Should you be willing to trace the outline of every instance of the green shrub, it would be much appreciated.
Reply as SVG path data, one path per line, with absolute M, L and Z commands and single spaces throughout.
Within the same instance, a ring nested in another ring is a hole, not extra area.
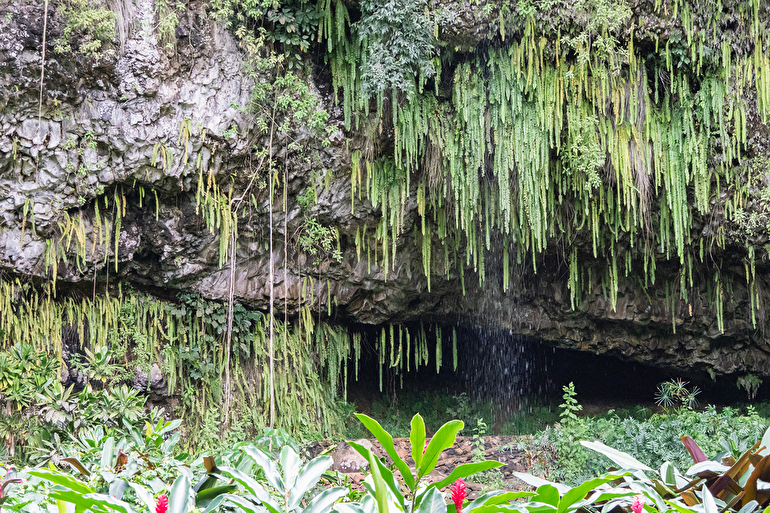
M 112 54 L 113 50 L 107 46 L 116 36 L 116 14 L 104 6 L 97 0 L 66 0 L 59 5 L 59 11 L 66 21 L 62 37 L 56 43 L 55 52 L 65 54 L 75 52 L 91 58 L 98 59 Z
M 707 456 L 715 458 L 726 450 L 720 440 L 734 438 L 755 440 L 761 438 L 768 425 L 768 420 L 751 411 L 747 416 L 733 408 L 725 407 L 720 411 L 709 405 L 703 412 L 684 409 L 671 413 L 654 415 L 648 419 L 641 420 L 630 417 L 622 417 L 614 413 L 595 418 L 579 417 L 578 420 L 548 428 L 538 435 L 538 443 L 542 446 L 553 446 L 556 456 L 551 472 L 553 477 L 573 484 L 607 471 L 609 462 L 599 455 L 575 444 L 581 440 L 597 440 L 621 451 L 625 452 L 655 468 L 669 461 L 682 471 L 692 466 L 692 460 L 680 440 L 681 436 L 689 435 L 695 440 Z

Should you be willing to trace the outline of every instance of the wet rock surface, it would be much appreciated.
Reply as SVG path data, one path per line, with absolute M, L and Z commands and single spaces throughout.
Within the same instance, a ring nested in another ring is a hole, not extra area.
M 88 244 L 82 269 L 71 260 L 58 266 L 59 287 L 76 291 L 125 279 L 136 288 L 172 298 L 181 291 L 219 300 L 227 298 L 230 270 L 219 266 L 219 236 L 208 229 L 195 204 L 200 164 L 215 179 L 231 179 L 237 190 L 245 190 L 253 148 L 267 143 L 244 108 L 249 102 L 254 79 L 243 67 L 243 55 L 231 34 L 202 14 L 202 5 L 192 4 L 190 14 L 179 21 L 176 52 L 166 52 L 152 31 L 154 13 L 148 0 L 135 3 L 135 22 L 115 56 L 99 61 L 54 53 L 54 46 L 64 27 L 60 15 L 51 10 L 42 105 L 38 103 L 42 40 L 42 5 L 19 0 L 7 3 L 9 16 L 0 16 L 0 92 L 5 106 L 0 111 L 0 270 L 38 282 L 52 277 L 45 250 L 52 240 L 59 240 L 68 219 L 82 223 L 86 241 L 95 234 L 94 206 L 106 196 L 124 198 L 115 277 L 112 249 Z M 298 199 L 314 186 L 311 166 L 291 149 L 278 154 L 288 173 L 287 211 L 276 209 L 274 220 L 275 249 L 270 256 L 266 243 L 268 198 L 263 189 L 254 189 L 253 214 L 239 222 L 240 238 L 235 267 L 235 299 L 251 308 L 266 309 L 269 301 L 268 268 L 271 256 L 276 264 L 276 300 L 296 314 L 307 275 L 314 276 L 314 298 L 333 298 L 332 321 L 357 325 L 373 325 L 417 321 L 458 324 L 525 335 L 559 347 L 606 354 L 681 371 L 770 374 L 770 345 L 764 344 L 764 310 L 754 327 L 751 318 L 751 298 L 745 281 L 745 247 L 712 250 L 711 258 L 724 260 L 722 272 L 733 284 L 725 304 L 723 331 L 708 300 L 714 278 L 712 270 L 697 271 L 689 302 L 680 301 L 671 306 L 665 281 L 678 280 L 680 268 L 656 254 L 658 282 L 644 286 L 633 274 L 641 272 L 637 262 L 629 277 L 620 277 L 617 307 L 612 309 L 601 286 L 584 292 L 581 303 L 572 309 L 562 248 L 554 242 L 539 259 L 537 274 L 530 259 L 512 267 L 513 287 L 502 291 L 502 256 L 493 250 L 487 258 L 487 274 L 483 283 L 469 268 L 463 285 L 455 270 L 444 271 L 443 255 L 434 250 L 432 286 L 428 291 L 421 252 L 409 228 L 397 238 L 398 249 L 388 272 L 356 251 L 356 232 L 378 225 L 380 214 L 367 200 L 356 200 L 352 211 L 348 143 L 356 134 L 342 131 L 341 110 L 333 105 L 328 80 L 321 75 L 307 78 L 339 128 L 328 147 L 304 134 L 308 147 L 318 150 L 320 168 L 329 170 L 331 180 L 318 190 L 318 205 L 301 209 Z M 454 46 L 468 50 L 499 30 L 499 18 L 466 1 L 443 29 Z M 317 263 L 300 250 L 297 237 L 308 217 L 339 230 L 342 261 L 324 258 Z M 666 31 L 666 21 L 649 14 L 649 2 L 633 2 L 634 16 L 644 22 L 645 39 Z M 163 392 L 162 378 L 137 374 L 135 385 Z M 418 214 L 414 198 L 404 206 L 405 226 L 411 227 Z M 758 290 L 768 290 L 768 268 L 757 265 Z M 758 146 L 767 135 L 766 127 L 758 125 L 750 131 Z M 694 238 L 712 228 L 706 220 L 695 220 Z M 575 241 L 583 255 L 590 255 L 590 241 Z M 284 235 L 288 240 L 288 259 L 283 254 Z M 317 308 L 326 317 L 326 303 Z M 168 158 L 157 156 L 168 148 Z M 597 270 L 607 263 L 596 260 Z
M 339 443 L 332 453 L 333 463 L 332 470 L 344 473 L 349 473 L 360 472 L 368 468 L 369 462 L 362 456 L 347 442 L 344 441 Z M 370 450 L 374 449 L 372 442 L 364 439 L 354 441 L 358 444 Z
M 149 373 L 139 367 L 135 368 L 135 373 L 132 385 L 134 389 L 141 391 L 149 392 L 151 396 L 149 400 L 159 400 L 169 395 L 166 381 L 163 376 L 160 368 L 156 362 L 151 367 Z

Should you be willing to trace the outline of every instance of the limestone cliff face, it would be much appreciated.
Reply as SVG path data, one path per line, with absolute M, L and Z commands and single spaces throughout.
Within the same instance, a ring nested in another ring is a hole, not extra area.
M 93 209 L 108 196 L 111 213 L 121 203 L 117 274 L 136 288 L 171 297 L 180 292 L 197 292 L 209 299 L 227 299 L 231 269 L 219 265 L 219 235 L 208 230 L 202 216 L 196 213 L 196 193 L 201 165 L 216 179 L 232 179 L 236 195 L 249 184 L 254 148 L 266 144 L 248 111 L 254 78 L 243 66 L 243 55 L 231 33 L 204 15 L 203 5 L 192 6 L 177 28 L 175 50 L 167 50 L 156 40 L 152 0 L 138 0 L 122 41 L 115 41 L 116 55 L 97 61 L 54 52 L 64 21 L 53 9 L 49 13 L 45 63 L 41 62 L 43 8 L 39 3 L 14 0 L 0 4 L 0 265 L 6 273 L 42 282 L 53 275 L 47 248 L 82 233 L 87 241 L 82 263 L 75 260 L 73 246 L 64 249 L 71 256 L 57 265 L 59 289 L 101 289 L 115 282 L 114 244 L 91 244 L 100 232 Z M 713 261 L 721 261 L 721 273 L 732 278 L 732 289 L 726 292 L 723 331 L 718 328 L 716 312 L 705 299 L 712 274 L 698 270 L 687 301 L 670 301 L 664 283 L 678 279 L 679 268 L 658 254 L 658 282 L 644 288 L 633 272 L 619 280 L 617 307 L 612 310 L 600 285 L 584 293 L 581 303 L 573 310 L 567 285 L 568 269 L 556 240 L 537 259 L 537 274 L 530 258 L 512 267 L 512 287 L 503 293 L 501 251 L 490 250 L 483 283 L 469 267 L 462 284 L 456 270 L 443 271 L 443 255 L 437 254 L 429 292 L 421 254 L 410 228 L 400 235 L 390 273 L 356 252 L 355 235 L 366 224 L 375 225 L 381 214 L 368 201 L 356 199 L 351 213 L 349 137 L 355 147 L 356 133 L 343 131 L 341 109 L 332 103 L 330 80 L 320 71 L 308 79 L 338 128 L 329 148 L 314 140 L 304 141 L 318 151 L 322 162 L 307 165 L 294 150 L 282 150 L 277 159 L 289 170 L 288 209 L 275 208 L 273 257 L 276 262 L 276 299 L 296 310 L 306 276 L 314 277 L 315 297 L 326 316 L 328 296 L 333 297 L 332 319 L 337 322 L 375 325 L 419 320 L 507 329 L 562 347 L 611 354 L 660 366 L 730 373 L 752 372 L 770 376 L 770 345 L 765 345 L 763 308 L 755 330 L 751 321 L 751 302 L 745 280 L 745 248 L 735 244 L 711 251 Z M 253 214 L 239 223 L 239 245 L 234 273 L 236 299 L 252 308 L 266 309 L 268 302 L 268 199 L 264 189 L 254 189 Z M 500 31 L 496 14 L 477 12 L 475 4 L 462 7 L 446 34 L 452 45 L 469 50 Z M 324 257 L 319 263 L 301 251 L 296 239 L 306 216 L 339 230 L 342 261 Z M 329 169 L 331 180 L 319 189 L 318 203 L 307 211 L 297 201 L 313 185 L 312 170 Z M 750 151 L 755 155 L 767 152 L 768 131 L 755 114 L 751 114 Z M 639 40 L 649 43 L 652 34 L 666 29 L 666 20 L 643 15 L 648 6 L 641 1 L 634 7 L 645 22 Z M 717 215 L 710 219 L 698 219 L 692 229 L 694 238 L 723 224 L 729 235 L 732 227 Z M 404 208 L 404 226 L 412 227 L 418 215 L 414 192 Z M 767 290 L 767 262 L 756 262 L 759 290 Z M 284 280 L 284 221 L 288 232 L 287 276 Z M 41 64 L 45 70 L 41 105 L 39 99 Z M 581 254 L 590 255 L 589 241 L 582 242 Z M 600 256 L 597 269 L 607 264 Z

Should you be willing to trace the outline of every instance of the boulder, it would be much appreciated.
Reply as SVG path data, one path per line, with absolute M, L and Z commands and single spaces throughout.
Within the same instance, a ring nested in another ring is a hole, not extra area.
M 339 472 L 346 473 L 356 473 L 367 467 L 368 463 L 365 458 L 358 453 L 355 449 L 346 442 L 343 441 L 338 444 L 332 455 L 334 462 L 332 469 Z M 354 442 L 370 450 L 374 449 L 373 443 L 365 439 L 361 439 Z

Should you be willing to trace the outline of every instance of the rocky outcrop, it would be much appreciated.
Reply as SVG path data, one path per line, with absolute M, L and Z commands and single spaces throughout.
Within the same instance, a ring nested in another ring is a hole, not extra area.
M 219 267 L 219 239 L 197 212 L 196 190 L 202 175 L 228 180 L 242 193 L 250 182 L 266 179 L 249 173 L 256 149 L 266 142 L 247 110 L 255 78 L 243 65 L 243 55 L 230 32 L 202 14 L 203 5 L 193 5 L 176 30 L 176 50 L 168 51 L 159 44 L 152 29 L 155 14 L 150 0 L 140 0 L 120 52 L 99 61 L 55 53 L 55 41 L 62 36 L 63 21 L 51 10 L 45 62 L 41 62 L 43 8 L 38 2 L 6 1 L 0 17 L 0 230 L 0 269 L 17 275 L 43 280 L 52 276 L 45 254 L 52 241 L 66 239 L 68 222 L 76 218 L 89 242 L 97 231 L 95 209 L 105 197 L 122 206 L 117 258 L 119 278 L 164 296 L 193 291 L 211 299 L 227 299 L 230 280 L 230 266 Z M 751 301 L 745 281 L 744 250 L 736 245 L 713 255 L 724 261 L 721 272 L 733 279 L 721 330 L 708 300 L 710 270 L 698 271 L 687 301 L 670 302 L 664 284 L 678 280 L 680 269 L 658 254 L 658 284 L 644 287 L 633 275 L 620 280 L 616 309 L 611 308 L 600 285 L 586 292 L 573 310 L 567 286 L 566 267 L 559 247 L 548 248 L 535 274 L 530 260 L 514 267 L 512 289 L 502 292 L 501 254 L 491 251 L 484 282 L 468 269 L 463 287 L 455 271 L 436 274 L 428 291 L 421 254 L 409 230 L 398 238 L 398 250 L 389 273 L 356 252 L 355 235 L 364 225 L 375 226 L 381 214 L 367 200 L 357 200 L 351 212 L 350 159 L 341 113 L 332 100 L 329 80 L 321 73 L 308 79 L 338 128 L 327 148 L 298 128 L 299 137 L 319 155 L 320 162 L 309 164 L 283 141 L 278 157 L 288 171 L 288 211 L 276 208 L 273 221 L 275 246 L 271 255 L 267 247 L 269 201 L 263 189 L 251 188 L 253 211 L 239 222 L 239 244 L 234 272 L 236 301 L 264 310 L 268 303 L 268 267 L 271 256 L 276 265 L 276 299 L 296 312 L 306 276 L 314 277 L 314 296 L 325 316 L 327 297 L 334 297 L 332 315 L 335 321 L 371 325 L 423 321 L 505 329 L 562 347 L 610 354 L 655 365 L 728 374 L 747 371 L 770 376 L 770 347 L 762 343 L 765 318 L 751 323 Z M 58 266 L 59 287 L 115 283 L 113 246 L 87 243 L 84 261 L 77 265 L 72 258 Z M 500 29 L 471 3 L 445 29 L 452 44 L 469 49 Z M 325 256 L 318 261 L 301 251 L 298 238 L 307 217 L 339 230 L 340 261 Z M 154 372 L 136 374 L 137 387 L 150 387 L 162 396 L 163 385 Z M 755 151 L 766 151 L 767 128 L 756 120 Z M 413 198 L 405 206 L 405 226 L 413 226 L 418 206 Z M 318 203 L 305 209 L 298 199 L 316 186 Z M 323 168 L 332 178 L 323 187 L 311 172 Z M 41 66 L 46 70 L 41 104 L 37 99 Z M 766 291 L 765 266 L 757 269 L 759 288 Z M 284 235 L 289 249 L 286 263 L 283 250 Z M 443 255 L 434 257 L 440 270 Z

